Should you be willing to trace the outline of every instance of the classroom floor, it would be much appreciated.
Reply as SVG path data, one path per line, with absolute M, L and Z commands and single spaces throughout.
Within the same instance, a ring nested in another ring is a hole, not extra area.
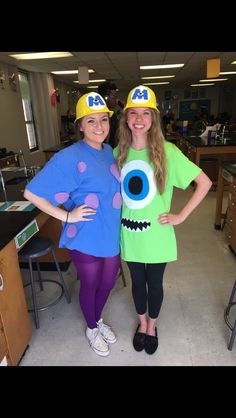
M 47 310 L 40 312 L 40 329 L 35 328 L 32 314 L 30 314 L 33 329 L 31 341 L 19 366 L 236 366 L 236 338 L 232 351 L 226 349 L 231 332 L 224 321 L 224 309 L 227 304 L 236 276 L 236 258 L 229 249 L 223 232 L 214 230 L 216 192 L 211 191 L 202 203 L 183 224 L 175 227 L 178 246 L 178 261 L 169 263 L 166 269 L 164 279 L 164 299 L 158 322 L 159 347 L 155 354 L 149 356 L 145 351 L 136 352 L 132 345 L 132 340 L 137 324 L 137 320 L 131 295 L 130 277 L 126 265 L 123 266 L 128 287 L 123 286 L 122 278 L 118 277 L 103 314 L 104 321 L 112 326 L 118 338 L 117 342 L 111 346 L 111 351 L 109 357 L 100 357 L 91 349 L 85 336 L 85 323 L 79 306 L 78 297 L 80 283 L 77 279 L 73 263 L 63 274 L 73 300 L 69 305 L 64 298 L 56 305 Z M 191 185 L 186 191 L 175 190 L 172 207 L 173 213 L 181 208 L 192 193 Z M 45 278 L 56 278 L 56 272 L 43 272 Z M 23 281 L 27 279 L 28 270 L 22 270 Z M 236 309 L 232 307 L 232 319 L 236 314 Z

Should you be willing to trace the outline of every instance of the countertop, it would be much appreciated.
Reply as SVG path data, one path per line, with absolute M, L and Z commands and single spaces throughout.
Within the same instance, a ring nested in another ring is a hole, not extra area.
M 234 133 L 227 138 L 226 139 L 225 143 L 222 143 L 221 141 L 213 139 L 208 140 L 207 136 L 203 138 L 198 136 L 188 135 L 183 135 L 183 138 L 189 142 L 192 145 L 196 147 L 211 147 L 215 146 L 220 147 L 225 147 L 229 146 L 236 145 L 236 136 Z

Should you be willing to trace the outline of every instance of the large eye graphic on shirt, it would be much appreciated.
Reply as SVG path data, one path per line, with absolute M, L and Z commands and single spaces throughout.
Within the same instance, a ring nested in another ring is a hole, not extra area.
M 149 164 L 143 161 L 139 160 L 134 160 L 124 165 L 121 172 L 122 192 L 122 196 L 124 201 L 128 208 L 133 209 L 141 209 L 147 206 L 151 202 L 154 197 L 156 193 L 156 188 L 154 180 L 153 170 Z

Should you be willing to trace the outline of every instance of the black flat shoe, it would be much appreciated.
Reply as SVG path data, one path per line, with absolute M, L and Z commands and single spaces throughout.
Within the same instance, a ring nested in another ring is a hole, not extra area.
M 143 350 L 145 346 L 145 342 L 146 334 L 138 331 L 140 324 L 139 324 L 134 335 L 133 342 L 133 346 L 135 350 L 139 352 Z
M 155 336 L 147 335 L 146 334 L 145 343 L 145 349 L 146 353 L 151 354 L 152 354 L 157 350 L 158 344 L 157 329 L 155 326 Z

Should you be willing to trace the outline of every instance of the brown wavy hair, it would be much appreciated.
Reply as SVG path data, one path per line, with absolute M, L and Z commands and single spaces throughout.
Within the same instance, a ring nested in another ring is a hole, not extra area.
M 161 127 L 160 116 L 159 112 L 155 111 L 156 110 L 150 108 L 152 116 L 152 125 L 148 133 L 147 138 L 149 153 L 149 157 L 154 166 L 154 175 L 155 181 L 157 188 L 162 195 L 165 190 L 167 172 L 166 161 L 166 156 L 164 144 L 165 140 Z M 127 110 L 122 113 L 119 121 L 118 134 L 118 152 L 117 163 L 120 171 L 121 170 L 127 158 L 128 150 L 132 143 L 132 135 L 131 131 L 128 126 L 127 121 Z

